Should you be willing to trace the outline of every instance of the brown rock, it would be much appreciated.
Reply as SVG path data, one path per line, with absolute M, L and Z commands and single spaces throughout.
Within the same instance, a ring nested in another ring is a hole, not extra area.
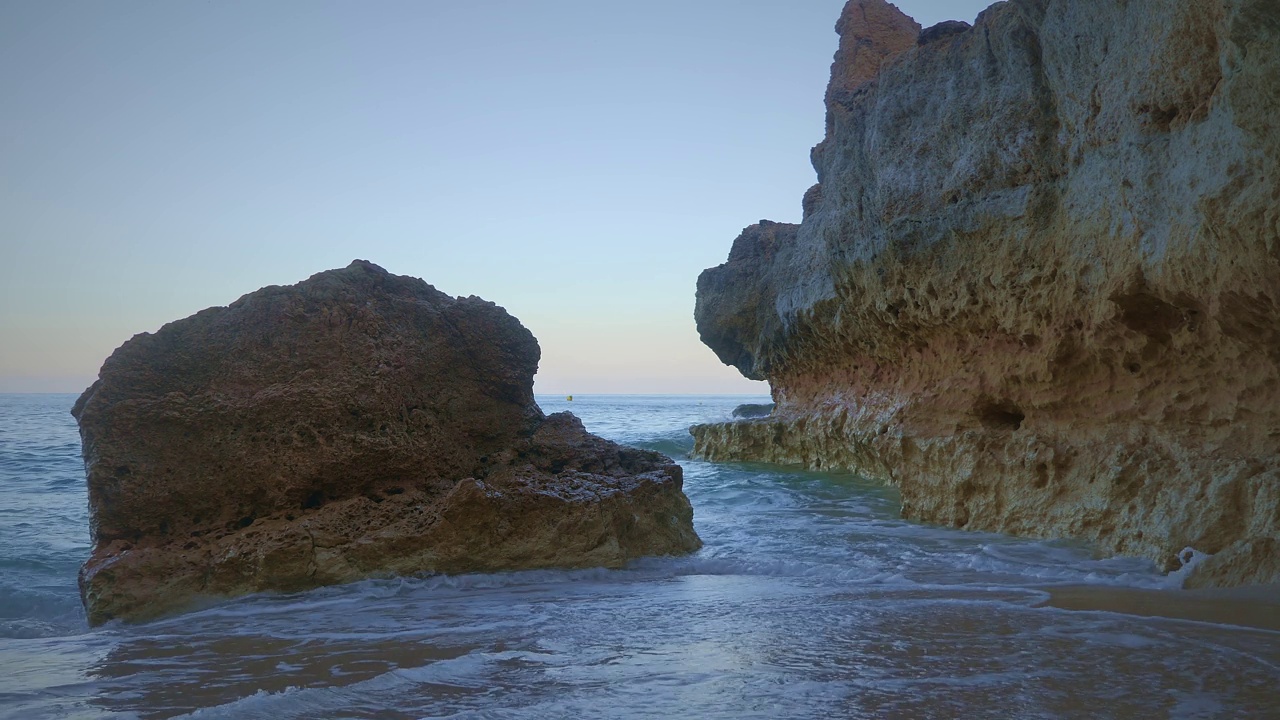
M 1263 583 L 1280 579 L 1272 550 L 1280 545 L 1280 138 L 1280 5 L 1271 0 L 1228 0 L 1224 2 L 1011 0 L 985 10 L 970 30 L 948 24 L 879 65 L 877 76 L 828 109 L 828 136 L 812 155 L 821 190 L 808 194 L 803 222 L 770 242 L 755 225 L 736 241 L 727 263 L 699 277 L 696 317 L 702 338 L 727 363 L 771 383 L 777 408 L 768 420 L 695 428 L 697 451 L 710 458 L 783 461 L 860 470 L 899 485 L 907 517 L 974 529 L 1089 539 L 1105 551 L 1146 555 L 1171 568 L 1187 546 L 1216 556 L 1198 566 L 1189 584 Z M 848 87 L 850 74 L 838 59 L 832 87 Z
M 94 551 L 81 573 L 82 593 L 91 622 L 146 618 L 183 607 L 204 596 L 224 597 L 266 590 L 290 591 L 386 574 L 619 565 L 640 555 L 690 552 L 699 546 L 679 467 L 658 453 L 624 448 L 588 434 L 567 412 L 544 418 L 531 393 L 540 350 L 532 335 L 501 308 L 475 297 L 453 299 L 417 279 L 393 275 L 362 260 L 343 270 L 324 272 L 291 287 L 269 287 L 130 340 L 114 352 L 72 411 L 80 425 L 88 481 Z
M 835 27 L 840 37 L 839 47 L 835 54 L 826 96 L 827 108 L 848 102 L 857 90 L 878 76 L 883 65 L 916 44 L 921 31 L 920 25 L 892 4 L 882 0 L 850 0 L 845 6 Z

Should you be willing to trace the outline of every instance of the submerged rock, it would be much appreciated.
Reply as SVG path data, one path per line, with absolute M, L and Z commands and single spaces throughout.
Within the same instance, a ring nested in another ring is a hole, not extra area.
M 860 470 L 899 485 L 906 517 L 979 530 L 1085 538 L 1108 552 L 1145 555 L 1172 569 L 1188 547 L 1213 555 L 1191 571 L 1189 585 L 1265 583 L 1280 576 L 1280 271 L 1280 5 L 1271 0 L 1221 2 L 1016 0 L 994 4 L 969 29 L 953 22 L 924 32 L 884 0 L 851 0 L 840 17 L 841 42 L 827 95 L 828 135 L 811 153 L 820 184 L 806 192 L 801 225 L 754 224 L 735 241 L 727 262 L 699 277 L 696 318 L 702 338 L 724 362 L 771 384 L 778 407 L 767 421 L 695 427 L 696 452 L 711 459 L 768 460 Z M 852 61 L 848 48 L 878 49 L 874 65 Z
M 591 435 L 567 412 L 545 417 L 532 398 L 532 382 L 540 354 L 535 338 L 502 308 L 475 297 L 453 298 L 414 278 L 393 275 L 370 263 L 358 260 L 345 269 L 321 273 L 292 287 L 268 287 L 129 340 L 112 354 L 73 410 L 80 426 L 88 484 L 94 549 L 79 578 L 90 622 L 145 619 L 209 598 L 271 590 L 289 591 L 389 574 L 620 565 L 637 556 L 691 552 L 699 546 L 679 466 L 658 453 L 623 447 Z
M 736 407 L 732 412 L 732 416 L 736 418 L 758 418 L 767 417 L 774 410 L 774 403 L 763 403 L 761 404 L 742 404 Z

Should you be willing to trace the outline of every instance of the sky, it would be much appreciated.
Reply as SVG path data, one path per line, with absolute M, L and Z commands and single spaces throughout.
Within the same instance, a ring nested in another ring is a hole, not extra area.
M 833 27 L 844 0 L 487 0 L 451 1 L 212 0 L 88 2 L 0 0 L 0 392 L 79 392 L 92 383 L 103 360 L 127 338 L 271 284 L 290 284 L 361 257 L 455 295 L 478 295 L 505 307 L 538 337 L 543 354 L 534 390 L 543 393 L 767 393 L 767 384 L 747 381 L 699 342 L 692 315 L 697 274 L 724 261 L 736 234 L 759 219 L 799 222 L 801 195 L 815 180 L 807 155 L 823 131 L 823 94 L 837 40 Z M 971 21 L 987 2 L 904 0 L 897 5 L 926 27 L 947 18 Z

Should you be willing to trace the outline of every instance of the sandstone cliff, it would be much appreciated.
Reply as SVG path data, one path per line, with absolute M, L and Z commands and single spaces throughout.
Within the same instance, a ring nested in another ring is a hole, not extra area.
M 206 596 L 231 596 L 265 590 L 288 591 L 394 573 L 483 571 L 544 567 L 617 566 L 640 555 L 690 552 L 699 546 L 679 466 L 657 453 L 626 448 L 588 434 L 568 412 L 545 417 L 533 400 L 532 383 L 540 352 L 534 337 L 502 308 L 475 297 L 455 299 L 414 278 L 392 275 L 370 263 L 357 261 L 344 270 L 324 272 L 291 287 L 269 287 L 130 340 L 114 352 L 73 410 L 81 428 L 95 549 L 81 572 L 81 589 L 91 622 L 144 618 L 173 610 Z
M 971 28 L 955 22 L 922 31 L 883 0 L 850 0 L 838 27 L 841 39 L 827 96 L 827 136 L 811 153 L 820 183 L 805 194 L 802 224 L 754 224 L 735 241 L 727 263 L 699 277 L 696 317 L 704 342 L 748 377 L 769 380 L 778 406 L 770 419 L 694 428 L 696 451 L 714 460 L 757 459 L 856 469 L 900 486 L 904 516 L 966 528 L 1087 539 L 1105 551 L 1149 556 L 1170 569 L 1187 546 L 1214 556 L 1197 567 L 1190 585 L 1280 581 L 1280 78 L 1280 4 L 1272 0 L 1095 0 L 1012 0 L 989 7 Z

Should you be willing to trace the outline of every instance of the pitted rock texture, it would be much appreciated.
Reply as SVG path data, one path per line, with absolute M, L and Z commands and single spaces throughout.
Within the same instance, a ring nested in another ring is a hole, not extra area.
M 568 412 L 545 417 L 534 401 L 531 385 L 540 355 L 535 338 L 502 308 L 475 297 L 453 298 L 414 278 L 393 275 L 372 264 L 358 260 L 346 269 L 324 272 L 291 287 L 269 287 L 130 340 L 114 352 L 72 411 L 80 425 L 88 483 L 94 551 L 81 571 L 81 590 L 91 622 L 146 619 L 207 599 L 270 590 L 289 591 L 389 574 L 620 565 L 636 556 L 690 552 L 699 546 L 679 466 L 658 453 L 626 448 L 593 436 Z
M 713 459 L 771 460 L 861 470 L 899 485 L 907 517 L 973 529 L 1089 539 L 1106 551 L 1147 556 L 1172 569 L 1187 546 L 1212 555 L 1189 576 L 1190 586 L 1280 582 L 1280 381 L 1280 79 L 1280 5 L 1270 0 L 1095 2 L 1012 0 L 992 6 L 968 29 L 953 25 L 884 59 L 874 77 L 849 89 L 847 68 L 832 70 L 842 101 L 828 103 L 828 135 L 812 154 L 820 183 L 805 194 L 803 223 L 752 225 L 735 242 L 727 263 L 699 277 L 696 317 L 704 342 L 748 377 L 770 380 L 777 406 L 770 419 L 695 428 L 696 451 Z M 842 17 L 877 17 L 893 7 L 879 0 L 851 0 Z M 878 29 L 845 22 L 841 36 L 873 37 L 905 27 L 901 18 Z

